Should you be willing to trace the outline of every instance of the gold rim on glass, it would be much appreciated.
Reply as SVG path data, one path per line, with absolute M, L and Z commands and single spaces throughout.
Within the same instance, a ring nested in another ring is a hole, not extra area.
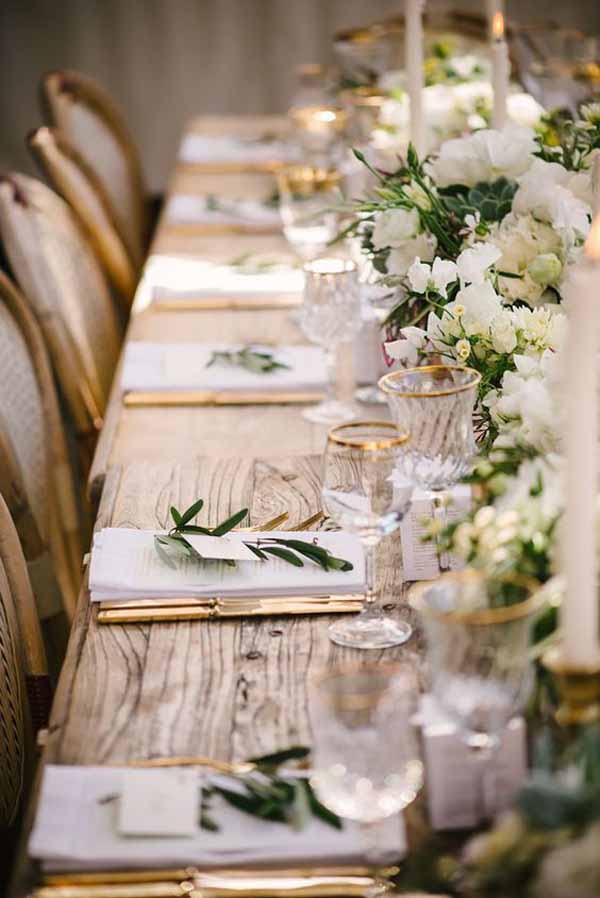
M 469 367 L 444 365 L 427 365 L 427 366 L 408 368 L 383 375 L 378 382 L 379 388 L 386 393 L 403 398 L 423 398 L 448 396 L 474 389 L 478 386 L 481 380 L 481 374 Z M 469 373 L 473 378 L 467 383 L 436 391 L 401 391 L 390 385 L 410 375 L 427 372 L 431 373 L 452 372 Z
M 370 421 L 351 422 L 337 425 L 329 430 L 327 437 L 328 441 L 339 445 L 364 451 L 374 451 L 396 447 L 405 444 L 409 439 L 409 433 L 400 433 L 395 424 L 385 421 Z M 386 430 L 394 431 L 396 435 L 379 439 L 360 438 L 352 435 L 343 436 L 340 431 L 374 427 Z
M 299 127 L 307 130 L 323 128 L 331 128 L 332 131 L 338 132 L 343 130 L 347 122 L 348 115 L 341 107 L 330 105 L 314 105 L 316 106 L 301 107 L 290 110 L 289 115 L 294 124 Z
M 327 192 L 339 187 L 341 176 L 340 172 L 335 169 L 324 168 L 307 165 L 290 165 L 279 169 L 276 174 L 279 189 L 282 194 L 288 192 L 294 195 L 309 196 L 315 193 Z
M 411 602 L 423 615 L 450 622 L 477 626 L 484 625 L 497 625 L 519 620 L 536 612 L 546 603 L 546 598 L 539 582 L 535 578 L 517 574 L 508 574 L 490 578 L 485 572 L 470 568 L 460 571 L 444 573 L 433 583 L 423 583 L 412 592 Z M 487 580 L 518 586 L 528 591 L 528 597 L 511 605 L 494 608 L 487 608 L 470 611 L 442 611 L 427 604 L 424 598 L 427 591 L 444 582 L 483 582 Z

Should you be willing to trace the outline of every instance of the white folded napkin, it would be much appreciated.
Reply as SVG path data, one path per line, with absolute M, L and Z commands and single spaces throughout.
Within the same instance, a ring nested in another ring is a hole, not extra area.
M 152 285 L 152 297 L 161 301 L 202 298 L 219 296 L 245 299 L 292 295 L 299 297 L 302 293 L 304 282 L 303 271 L 283 261 L 263 270 L 259 267 L 253 268 L 252 259 L 246 267 L 214 263 L 197 259 L 171 257 L 170 259 L 161 259 L 161 266 L 156 268 L 157 276 Z
M 190 134 L 183 139 L 179 151 L 179 159 L 185 163 L 212 164 L 227 162 L 243 164 L 255 164 L 286 161 L 291 158 L 292 149 L 281 139 L 265 139 L 258 135 L 254 138 L 250 137 L 225 137 Z
M 218 361 L 207 367 L 214 353 L 239 350 L 242 346 L 229 344 L 169 343 L 134 342 L 128 344 L 125 351 L 121 381 L 123 391 L 138 390 L 211 390 L 227 392 L 257 391 L 262 392 L 289 392 L 324 391 L 327 386 L 327 369 L 324 352 L 319 348 L 309 346 L 253 347 L 258 351 L 270 352 L 275 360 L 288 366 L 266 373 L 251 372 L 240 366 Z
M 167 221 L 178 224 L 207 224 L 240 225 L 250 228 L 276 228 L 281 226 L 281 218 L 278 208 L 267 205 L 261 201 L 190 195 L 176 194 L 169 199 L 166 209 Z
M 276 537 L 314 541 L 334 554 L 351 562 L 354 566 L 352 571 L 326 571 L 306 559 L 303 567 L 297 567 L 273 556 L 267 561 L 240 561 L 234 568 L 218 561 L 199 562 L 182 555 L 173 568 L 163 561 L 154 546 L 154 532 L 124 528 L 105 528 L 94 535 L 89 572 L 89 584 L 92 601 L 151 598 L 164 599 L 183 597 L 259 598 L 273 596 L 310 596 L 363 593 L 365 585 L 365 569 L 363 549 L 358 538 L 345 532 L 304 532 L 276 531 L 265 533 L 229 533 L 227 539 L 254 543 L 258 540 Z
M 141 775 L 147 777 L 148 771 L 111 767 L 91 767 L 46 765 L 35 822 L 27 848 L 31 857 L 40 861 L 47 872 L 56 871 L 164 868 L 193 865 L 199 868 L 229 867 L 350 866 L 362 863 L 364 846 L 357 824 L 346 823 L 340 831 L 312 817 L 303 830 L 297 831 L 286 825 L 263 820 L 240 812 L 215 795 L 211 803 L 211 814 L 222 828 L 215 832 L 199 829 L 191 836 L 154 837 L 120 836 L 117 829 L 119 797 L 104 801 L 108 796 L 119 796 L 126 784 Z M 380 847 L 384 862 L 395 862 L 406 852 L 403 818 L 397 814 L 380 825 Z M 153 770 L 152 775 L 157 777 L 173 771 Z M 198 773 L 199 785 L 204 774 Z

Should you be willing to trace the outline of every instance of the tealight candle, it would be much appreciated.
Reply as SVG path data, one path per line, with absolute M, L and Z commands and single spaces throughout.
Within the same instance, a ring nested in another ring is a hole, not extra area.
M 566 507 L 563 533 L 566 592 L 561 610 L 564 660 L 567 665 L 583 668 L 597 664 L 599 659 L 596 509 L 598 486 L 598 408 L 597 404 L 598 366 L 598 299 L 600 295 L 600 216 L 596 216 L 585 247 L 585 259 L 573 273 L 568 291 L 569 323 L 568 337 L 564 355 L 564 393 L 566 402 L 565 445 L 567 459 L 566 482 Z
M 492 33 L 493 37 L 491 46 L 492 64 L 493 106 L 492 120 L 494 128 L 500 130 L 505 127 L 507 119 L 507 105 L 510 71 L 510 64 L 508 46 L 505 40 L 504 18 L 501 12 L 495 12 L 492 22 Z
M 405 57 L 408 95 L 410 104 L 410 139 L 418 154 L 422 156 L 426 152 L 425 125 L 423 103 L 424 73 L 424 49 L 422 16 L 426 0 L 407 0 L 405 10 Z

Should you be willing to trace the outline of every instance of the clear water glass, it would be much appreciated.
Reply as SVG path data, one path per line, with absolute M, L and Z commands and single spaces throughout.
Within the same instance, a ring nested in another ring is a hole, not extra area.
M 343 137 L 347 122 L 347 113 L 334 103 L 327 103 L 291 109 L 289 113 L 292 126 L 291 140 L 295 143 L 302 158 L 314 165 L 328 167 L 339 162 L 342 157 L 344 149 Z
M 391 414 L 399 429 L 410 432 L 411 438 L 403 463 L 406 475 L 422 488 L 437 491 L 450 488 L 470 471 L 476 450 L 473 423 L 473 415 L 481 375 L 473 369 L 455 366 L 433 365 L 391 372 L 380 379 L 379 385 L 386 394 Z
M 299 257 L 306 260 L 315 258 L 324 252 L 328 244 L 338 233 L 338 216 L 335 209 L 340 203 L 341 195 L 339 190 L 340 176 L 337 171 L 305 165 L 295 165 L 282 168 L 277 175 L 280 209 L 285 237 Z
M 381 422 L 353 422 L 332 428 L 329 433 L 323 463 L 322 493 L 323 509 L 343 529 L 359 535 L 365 549 L 366 567 L 366 586 L 365 601 L 359 616 L 342 618 L 329 627 L 329 636 L 335 644 L 362 649 L 380 649 L 402 644 L 410 638 L 412 630 L 409 624 L 385 615 L 378 599 L 375 557 L 376 549 L 382 539 L 396 530 L 410 507 L 412 486 L 400 473 L 400 463 L 410 437 L 399 431 L 393 423 Z
M 356 415 L 353 406 L 336 398 L 337 350 L 342 343 L 351 341 L 361 326 L 360 294 L 355 265 L 352 261 L 339 258 L 321 258 L 305 264 L 304 269 L 305 274 L 304 301 L 299 313 L 299 323 L 306 337 L 312 342 L 323 347 L 326 355 L 328 370 L 328 395 L 323 403 L 307 408 L 303 414 L 307 419 L 317 423 L 332 424 L 351 419 Z
M 341 817 L 360 823 L 365 841 L 365 860 L 376 870 L 381 864 L 395 861 L 394 857 L 384 857 L 376 828 L 380 822 L 404 809 L 415 800 L 423 784 L 423 767 L 418 733 L 414 723 L 418 697 L 417 677 L 410 666 L 377 664 L 351 668 L 332 668 L 315 680 L 311 692 L 311 702 L 313 738 L 313 773 L 311 783 L 322 803 Z
M 490 578 L 483 571 L 471 570 L 444 574 L 433 584 L 423 588 L 415 603 L 422 616 L 428 645 L 427 652 L 431 673 L 433 695 L 440 707 L 456 725 L 465 742 L 487 766 L 488 771 L 493 774 L 493 761 L 499 748 L 502 734 L 509 721 L 523 710 L 530 695 L 535 677 L 529 651 L 532 624 L 543 602 L 538 583 L 530 578 L 506 575 Z M 485 820 L 485 794 L 493 794 L 495 783 L 489 778 L 480 798 L 478 811 Z

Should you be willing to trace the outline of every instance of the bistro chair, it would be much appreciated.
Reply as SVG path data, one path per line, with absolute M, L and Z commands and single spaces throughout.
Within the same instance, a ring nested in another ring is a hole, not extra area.
M 106 91 L 91 78 L 75 71 L 59 70 L 46 73 L 41 80 L 41 100 L 47 123 L 59 130 L 95 173 L 112 205 L 118 230 L 136 265 L 140 265 L 144 255 L 148 228 L 142 167 L 136 147 L 122 114 Z
M 102 269 L 71 210 L 61 198 L 38 180 L 18 174 L 0 176 L 0 232 L 9 264 L 36 316 L 45 339 L 66 410 L 69 414 L 78 442 L 84 470 L 89 466 L 98 431 L 101 426 L 122 337 L 122 330 Z
M 59 669 L 78 595 L 82 555 L 82 527 L 51 368 L 38 324 L 21 295 L 6 275 L 0 272 L 0 442 L 0 490 L 9 508 L 22 544 L 54 673 Z
M 28 136 L 28 146 L 50 184 L 71 207 L 83 228 L 119 300 L 122 311 L 129 311 L 136 287 L 139 273 L 121 238 L 110 198 L 97 174 L 68 140 L 55 129 L 42 126 Z
M 32 731 L 23 672 L 23 654 L 16 608 L 18 599 L 13 593 L 4 564 L 0 558 L 0 832 L 6 832 L 15 823 L 32 769 L 34 755 Z
M 18 623 L 21 645 L 24 680 L 29 701 L 29 711 L 34 733 L 47 726 L 51 704 L 52 693 L 43 638 L 34 595 L 20 541 L 5 500 L 0 495 L 0 568 L 3 567 L 14 602 L 15 614 Z

